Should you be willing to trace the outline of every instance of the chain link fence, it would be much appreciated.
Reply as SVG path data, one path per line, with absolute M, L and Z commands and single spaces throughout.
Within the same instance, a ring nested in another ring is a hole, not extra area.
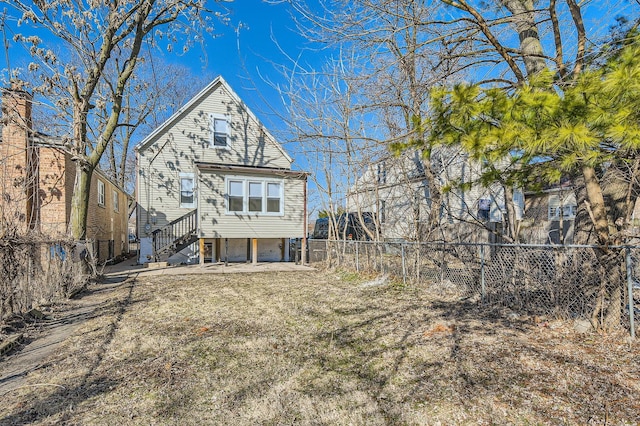
M 567 320 L 584 319 L 593 321 L 594 314 L 603 316 L 605 303 L 620 304 L 620 322 L 635 338 L 635 321 L 640 313 L 640 247 L 611 247 L 605 252 L 595 246 L 522 245 L 446 243 L 401 243 L 349 241 L 309 240 L 309 262 L 363 272 L 384 274 L 406 284 L 423 283 L 438 291 L 454 291 L 462 297 L 474 298 L 487 305 L 506 307 L 520 313 Z

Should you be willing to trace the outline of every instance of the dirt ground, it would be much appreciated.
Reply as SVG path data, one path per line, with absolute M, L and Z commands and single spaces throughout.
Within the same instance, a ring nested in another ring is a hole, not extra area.
M 262 424 L 474 424 L 584 424 L 631 425 L 640 423 L 640 347 L 623 335 L 579 334 L 568 324 L 484 308 L 453 293 L 435 293 L 425 288 L 344 273 L 314 271 L 244 274 L 158 275 L 107 284 L 84 296 L 84 302 L 94 307 L 47 357 L 20 377 L 19 385 L 0 391 L 0 424 L 141 425 Z M 0 375 L 15 355 L 0 361 Z

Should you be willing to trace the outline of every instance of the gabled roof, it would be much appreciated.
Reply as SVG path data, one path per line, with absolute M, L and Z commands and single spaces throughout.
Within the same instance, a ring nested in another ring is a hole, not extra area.
M 141 141 L 134 149 L 138 151 L 146 149 L 153 139 L 159 134 L 175 124 L 179 120 L 181 115 L 195 104 L 199 102 L 206 97 L 208 93 L 212 91 L 215 86 L 220 85 L 226 89 L 234 101 L 243 106 L 251 118 L 262 127 L 265 133 L 268 137 L 267 140 L 271 141 L 287 160 L 292 164 L 293 160 L 284 149 L 266 129 L 258 119 L 223 78 L 218 76 L 195 96 L 179 109 L 169 118 Z

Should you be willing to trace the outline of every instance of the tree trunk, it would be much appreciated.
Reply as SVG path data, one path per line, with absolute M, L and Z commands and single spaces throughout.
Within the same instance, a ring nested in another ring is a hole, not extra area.
M 505 199 L 505 206 L 507 214 L 506 220 L 507 224 L 508 237 L 514 242 L 518 241 L 518 234 L 517 224 L 516 213 L 513 200 L 513 187 L 504 184 L 503 188 Z
M 539 72 L 544 69 L 546 65 L 543 56 L 543 51 L 539 36 L 535 18 L 535 10 L 533 0 L 501 0 L 502 5 L 512 13 L 512 21 L 519 36 L 520 44 L 520 48 L 528 77 Z
M 71 202 L 71 214 L 69 226 L 69 232 L 72 238 L 77 241 L 82 241 L 86 240 L 86 229 L 91 183 L 93 168 L 86 164 L 81 164 L 79 159 L 76 163 L 76 173 L 73 196 Z
M 602 330 L 608 332 L 612 331 L 620 326 L 622 314 L 622 287 L 624 283 L 624 259 L 617 251 L 607 248 L 610 244 L 620 243 L 617 239 L 612 240 L 609 225 L 610 221 L 606 210 L 603 190 L 593 167 L 585 166 L 583 170 L 583 174 L 588 202 L 588 208 L 598 241 L 603 247 L 597 250 L 598 259 L 603 272 L 601 278 L 598 294 L 598 299 L 592 315 L 592 324 Z
M 585 185 L 589 213 L 594 225 L 598 243 L 605 246 L 610 243 L 609 236 L 610 238 L 607 214 L 605 205 L 603 192 L 594 168 L 590 166 L 584 166 L 582 171 Z
M 595 307 L 593 311 L 591 321 L 595 328 L 607 332 L 612 332 L 620 327 L 622 316 L 622 291 L 625 280 L 625 267 L 624 258 L 618 250 L 614 250 L 603 248 L 596 251 L 600 263 L 601 273 L 601 280 L 597 294 L 597 298 Z

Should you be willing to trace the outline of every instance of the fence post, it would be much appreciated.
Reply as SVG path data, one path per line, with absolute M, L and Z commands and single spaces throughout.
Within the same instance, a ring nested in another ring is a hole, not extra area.
M 416 283 L 420 284 L 420 259 L 421 243 L 417 242 L 419 243 L 414 243 L 415 245 L 413 246 L 417 247 L 416 254 Z
M 401 243 L 401 253 L 402 267 L 403 281 L 403 285 L 406 285 L 406 274 L 405 255 L 405 248 L 404 243 Z
M 356 265 L 356 271 L 359 272 L 359 243 L 357 240 L 355 243 L 355 247 Z
M 441 263 L 440 280 L 439 284 L 442 285 L 444 281 L 444 274 L 446 250 L 446 242 L 442 242 L 444 243 L 441 246 L 441 254 L 442 252 Z
M 626 270 L 628 290 L 628 300 L 629 312 L 630 330 L 631 338 L 635 339 L 634 309 L 633 288 L 632 272 L 631 261 L 631 251 L 629 247 L 626 247 L 625 250 Z
M 484 305 L 485 302 L 486 294 L 485 271 L 485 261 L 484 244 L 481 244 L 480 246 L 481 268 L 480 272 L 481 288 L 481 300 Z

